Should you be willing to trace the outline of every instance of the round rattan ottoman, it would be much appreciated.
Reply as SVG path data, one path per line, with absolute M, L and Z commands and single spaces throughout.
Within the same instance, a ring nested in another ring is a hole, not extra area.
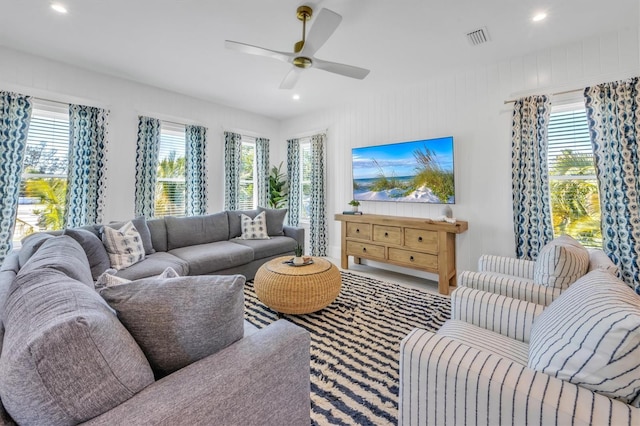
M 277 312 L 289 314 L 302 314 L 314 312 L 322 309 L 334 301 L 339 294 L 341 287 L 341 274 L 335 265 L 325 259 L 313 257 L 313 264 L 301 266 L 293 266 L 283 263 L 291 259 L 291 255 L 274 259 L 262 265 L 256 273 L 254 281 L 254 287 L 257 297 L 266 305 Z

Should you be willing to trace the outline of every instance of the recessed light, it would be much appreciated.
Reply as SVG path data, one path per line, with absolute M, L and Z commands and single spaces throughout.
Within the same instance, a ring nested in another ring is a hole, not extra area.
M 293 100 L 298 100 L 300 99 L 300 95 L 298 94 L 294 94 L 292 97 Z
M 61 14 L 65 14 L 68 13 L 67 9 L 63 5 L 58 3 L 53 3 L 55 4 L 51 4 L 51 8 L 55 11 Z
M 543 12 L 541 13 L 539 13 L 533 16 L 532 20 L 535 22 L 538 22 L 544 20 L 547 16 L 547 14 Z

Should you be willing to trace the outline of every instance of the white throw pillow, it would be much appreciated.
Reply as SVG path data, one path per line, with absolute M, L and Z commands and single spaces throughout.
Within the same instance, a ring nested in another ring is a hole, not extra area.
M 586 248 L 581 245 L 577 240 L 567 235 L 563 235 L 556 238 L 543 247 L 536 260 L 534 266 L 534 283 L 542 285 L 551 288 L 566 289 L 579 278 L 588 272 L 589 264 L 589 254 Z
M 116 276 L 115 273 L 118 271 L 114 269 L 108 269 L 98 278 L 95 284 L 96 289 L 100 290 L 104 288 L 112 287 L 132 282 L 132 280 Z M 180 276 L 172 267 L 168 267 L 156 278 L 174 278 Z
M 119 229 L 113 229 L 107 226 L 103 227 L 102 240 L 108 254 L 112 268 L 119 270 L 126 268 L 144 259 L 145 257 L 145 251 L 141 237 L 137 230 L 131 222 L 128 222 Z
M 246 215 L 241 214 L 241 225 L 242 235 L 238 238 L 247 240 L 250 239 L 271 239 L 268 235 L 267 228 L 265 212 L 264 211 L 259 214 L 253 219 Z
M 606 271 L 594 270 L 579 279 L 546 308 L 534 321 L 530 341 L 528 366 L 533 369 L 638 407 L 640 400 L 640 297 L 628 286 Z

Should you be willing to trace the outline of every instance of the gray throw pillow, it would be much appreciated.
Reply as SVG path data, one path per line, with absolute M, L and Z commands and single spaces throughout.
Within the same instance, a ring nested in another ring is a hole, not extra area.
M 112 308 L 116 310 L 119 319 L 134 338 L 145 354 L 158 378 L 169 374 L 228 346 L 243 337 L 244 329 L 244 304 L 243 287 L 246 279 L 240 275 L 228 276 L 203 276 L 168 278 L 146 278 L 123 285 L 105 288 L 100 293 Z
M 144 216 L 141 216 L 130 221 L 136 229 L 140 235 L 141 240 L 145 251 L 145 255 L 149 255 L 155 253 L 155 250 L 152 243 L 151 233 L 146 220 Z M 122 228 L 128 221 L 123 222 L 111 222 L 110 224 L 104 225 L 111 228 L 118 229 Z M 102 236 L 102 226 L 98 225 L 99 232 L 99 236 Z
M 32 234 L 26 237 L 22 241 L 22 245 L 18 253 L 19 264 L 20 268 L 24 266 L 27 262 L 46 240 L 53 238 L 54 236 L 50 234 L 42 232 L 44 233 L 38 233 Z
M 110 267 L 110 262 L 109 257 L 102 241 L 93 233 L 87 230 L 81 229 L 66 229 L 63 235 L 67 235 L 79 243 L 84 250 L 90 265 L 92 277 L 94 281 Z
M 269 236 L 283 236 L 284 234 L 283 228 L 284 224 L 284 220 L 287 213 L 287 209 L 270 209 L 259 207 L 258 208 L 260 212 L 265 212 L 266 220 L 267 232 Z

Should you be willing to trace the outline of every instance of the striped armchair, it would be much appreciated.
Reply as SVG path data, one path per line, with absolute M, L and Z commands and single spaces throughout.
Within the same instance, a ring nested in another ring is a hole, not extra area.
M 402 342 L 400 352 L 399 425 L 550 425 L 559 424 L 640 425 L 640 408 L 561 379 L 554 375 L 527 367 L 534 320 L 540 321 L 543 311 L 552 309 L 537 304 L 475 289 L 460 287 L 451 294 L 452 316 L 437 333 L 415 328 Z M 634 375 L 640 380 L 637 370 Z
M 526 260 L 494 255 L 482 255 L 478 262 L 478 272 L 466 271 L 461 272 L 458 278 L 458 286 L 467 287 L 494 293 L 546 306 L 558 297 L 566 288 L 553 287 L 536 283 L 534 277 L 535 261 Z M 617 276 L 618 272 L 617 267 L 601 249 L 588 249 L 589 263 L 587 272 L 596 269 L 604 269 Z

